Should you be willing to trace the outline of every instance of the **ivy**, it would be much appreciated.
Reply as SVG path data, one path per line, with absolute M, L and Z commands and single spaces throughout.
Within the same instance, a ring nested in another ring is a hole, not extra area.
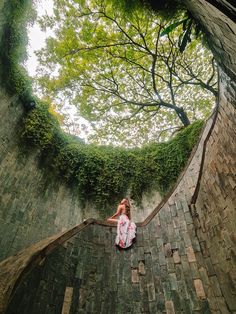
M 71 139 L 62 132 L 57 121 L 49 111 L 47 105 L 39 102 L 36 108 L 30 111 L 26 116 L 24 120 L 24 130 L 22 134 L 27 142 L 42 150 L 47 149 L 54 152 L 48 165 L 59 177 L 64 179 L 69 185 L 73 185 L 77 187 L 80 198 L 82 202 L 89 200 L 96 204 L 99 209 L 104 210 L 120 198 L 124 197 L 128 190 L 133 198 L 137 201 L 141 199 L 143 192 L 148 191 L 155 188 L 160 191 L 163 195 L 168 192 L 175 182 L 186 163 L 193 147 L 196 143 L 203 125 L 203 121 L 198 121 L 179 132 L 175 137 L 167 142 L 161 143 L 153 143 L 143 147 L 143 148 L 129 149 L 90 145 L 82 143 L 81 140 Z
M 29 111 L 28 115 L 24 118 L 24 130 L 22 134 L 25 138 L 33 144 L 43 149 L 47 148 L 53 141 L 57 142 L 57 138 L 55 134 L 59 132 L 59 124 L 55 117 L 49 112 L 49 109 L 47 104 L 41 102 L 37 102 L 37 109 Z
M 85 144 L 79 139 L 73 136 L 66 135 L 60 128 L 58 121 L 49 110 L 49 105 L 37 99 L 32 93 L 31 82 L 21 64 L 25 57 L 26 31 L 27 19 L 32 15 L 31 0 L 12 0 L 5 3 L 4 10 L 7 21 L 6 21 L 0 44 L 0 50 L 1 74 L 4 79 L 3 83 L 10 94 L 18 95 L 24 105 L 34 99 L 36 107 L 25 112 L 22 135 L 26 143 L 40 149 L 47 162 L 47 167 L 53 170 L 54 174 L 63 180 L 69 185 L 76 187 L 82 202 L 89 200 L 95 203 L 98 209 L 103 212 L 129 191 L 135 200 L 140 200 L 143 192 L 156 188 L 164 195 L 172 186 L 183 169 L 196 142 L 203 125 L 203 121 L 198 121 L 179 132 L 175 137 L 164 143 L 152 143 L 140 149 L 129 149 L 90 145 Z

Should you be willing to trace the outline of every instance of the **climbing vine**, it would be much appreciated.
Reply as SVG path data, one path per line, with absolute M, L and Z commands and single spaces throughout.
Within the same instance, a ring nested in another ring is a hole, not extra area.
M 47 149 L 54 152 L 50 164 L 59 175 L 65 179 L 68 184 L 75 184 L 78 188 L 78 192 L 82 200 L 89 199 L 96 203 L 99 208 L 106 207 L 126 194 L 128 189 L 132 197 L 138 201 L 141 197 L 143 192 L 155 188 L 164 194 L 172 187 L 187 161 L 193 147 L 197 140 L 203 125 L 203 121 L 198 121 L 179 132 L 175 137 L 167 142 L 161 143 L 153 143 L 143 147 L 143 148 L 129 149 L 90 145 L 71 139 L 61 131 L 58 123 L 55 119 L 48 111 L 48 107 L 44 104 L 38 103 L 35 109 L 32 110 L 25 116 L 23 136 L 28 143 L 42 149 Z
M 26 106 L 33 98 L 31 81 L 26 71 L 22 65 L 27 56 L 26 52 L 27 36 L 27 24 L 34 18 L 34 11 L 32 7 L 32 0 L 11 0 L 5 2 L 3 9 L 3 13 L 6 19 L 1 36 L 0 47 L 0 57 L 2 85 L 6 87 L 7 91 L 11 94 L 17 94 Z
M 27 20 L 32 16 L 31 0 L 12 0 L 6 2 L 4 8 L 7 19 L 0 43 L 1 47 L 0 52 L 2 77 L 9 78 L 3 82 L 8 92 L 12 94 L 18 95 L 26 110 L 23 122 L 22 136 L 25 142 L 40 149 L 43 156 L 45 151 L 50 151 L 50 160 L 47 159 L 47 166 L 52 169 L 56 175 L 64 180 L 69 184 L 77 187 L 81 202 L 89 200 L 94 202 L 100 210 L 104 210 L 112 203 L 125 195 L 128 191 L 134 199 L 140 200 L 143 192 L 156 188 L 164 195 L 173 185 L 183 168 L 197 140 L 203 125 L 203 121 L 198 121 L 179 132 L 175 137 L 164 143 L 153 143 L 141 148 L 129 149 L 90 145 L 85 144 L 79 140 L 63 133 L 57 120 L 49 111 L 49 105 L 37 99 L 32 93 L 31 82 L 21 64 L 25 57 L 26 31 Z M 36 106 L 28 106 L 33 102 Z

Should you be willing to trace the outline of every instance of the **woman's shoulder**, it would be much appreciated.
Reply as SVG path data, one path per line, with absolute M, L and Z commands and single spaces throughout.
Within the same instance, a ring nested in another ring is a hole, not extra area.
M 118 210 L 121 211 L 126 209 L 126 206 L 123 204 L 119 204 L 118 206 Z

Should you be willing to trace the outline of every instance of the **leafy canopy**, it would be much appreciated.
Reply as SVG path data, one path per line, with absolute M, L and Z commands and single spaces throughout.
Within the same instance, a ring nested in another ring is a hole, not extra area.
M 3 11 L 6 18 L 2 40 L 2 47 L 0 60 L 3 77 L 8 78 L 6 86 L 8 93 L 18 95 L 24 105 L 33 99 L 36 104 L 35 108 L 28 109 L 23 118 L 23 128 L 21 134 L 29 145 L 30 153 L 33 146 L 40 148 L 41 165 L 47 165 L 49 169 L 54 170 L 46 178 L 53 178 L 55 174 L 59 174 L 58 179 L 65 180 L 70 184 L 75 183 L 82 201 L 90 200 L 95 202 L 100 211 L 105 215 L 105 210 L 109 208 L 129 191 L 135 199 L 139 199 L 144 191 L 155 188 L 164 193 L 172 186 L 186 162 L 190 152 L 197 139 L 203 124 L 203 121 L 197 121 L 180 132 L 170 141 L 159 144 L 151 144 L 139 149 L 130 149 L 107 147 L 100 147 L 92 145 L 86 145 L 77 138 L 69 136 L 62 132 L 59 126 L 58 120 L 52 107 L 47 103 L 42 102 L 31 94 L 31 85 L 20 64 L 25 54 L 24 46 L 26 33 L 27 13 L 31 11 L 31 0 L 16 0 L 6 4 Z M 19 125 L 19 132 L 22 128 L 22 125 Z
M 182 54 L 179 50 L 178 41 L 181 31 L 177 28 L 171 32 L 166 32 L 166 36 L 160 36 L 168 24 L 151 11 L 145 10 L 134 10 L 128 16 L 115 10 L 110 1 L 103 0 L 71 1 L 60 0 L 55 2 L 54 17 L 45 16 L 40 22 L 43 28 L 51 27 L 55 33 L 55 37 L 47 39 L 47 46 L 38 53 L 41 65 L 38 73 L 38 82 L 41 89 L 61 106 L 67 103 L 75 105 L 79 114 L 90 122 L 94 131 L 90 136 L 90 140 L 100 144 L 109 143 L 120 143 L 126 146 L 140 145 L 153 140 L 163 139 L 182 126 L 186 126 L 197 119 L 206 117 L 209 113 L 217 93 L 216 86 L 215 64 L 210 54 L 198 41 L 194 41 Z

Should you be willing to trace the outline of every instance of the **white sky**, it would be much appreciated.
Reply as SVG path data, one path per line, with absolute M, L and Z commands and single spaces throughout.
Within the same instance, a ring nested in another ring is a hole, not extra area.
M 45 41 L 46 37 L 47 37 L 53 34 L 53 33 L 49 31 L 45 32 L 42 32 L 36 21 L 33 26 L 29 28 L 28 33 L 29 38 L 28 53 L 28 59 L 26 63 L 26 67 L 28 71 L 30 76 L 34 76 L 36 73 L 36 68 L 38 64 L 36 55 L 34 53 L 35 50 L 39 50 L 40 49 L 45 45 Z M 36 1 L 38 17 L 42 17 L 41 16 L 46 14 L 51 15 L 53 11 L 53 0 L 38 0 Z
M 32 26 L 28 28 L 28 32 L 29 42 L 27 49 L 28 57 L 27 61 L 25 62 L 25 66 L 30 76 L 36 76 L 36 71 L 38 64 L 37 58 L 34 52 L 44 47 L 46 38 L 53 35 L 53 32 L 49 30 L 45 32 L 41 31 L 40 27 L 36 21 Z M 67 121 L 72 123 L 72 125 L 67 127 L 63 127 L 65 131 L 76 135 L 82 138 L 87 142 L 87 132 L 92 132 L 87 121 L 81 117 L 78 117 L 77 109 L 73 106 L 67 104 L 62 108 L 61 112 L 67 115 L 69 120 Z M 46 14 L 51 16 L 53 13 L 53 0 L 35 0 L 37 13 L 37 18 L 41 17 Z M 82 126 L 88 126 L 85 128 Z
M 30 76 L 35 77 L 36 75 L 36 69 L 38 65 L 37 57 L 33 51 L 39 50 L 45 46 L 45 41 L 48 36 L 53 36 L 53 32 L 49 30 L 45 32 L 41 31 L 40 27 L 36 21 L 33 26 L 29 27 L 28 30 L 29 44 L 27 49 L 28 55 L 28 60 L 24 63 Z M 87 142 L 88 134 L 91 134 L 92 129 L 88 121 L 78 116 L 78 112 L 76 108 L 67 103 L 66 102 L 62 109 L 62 113 L 66 115 L 68 119 L 68 127 L 65 126 L 63 127 L 65 131 L 76 135 L 82 138 Z M 35 0 L 37 13 L 38 17 L 41 17 L 46 14 L 50 16 L 53 14 L 53 6 L 54 0 Z

